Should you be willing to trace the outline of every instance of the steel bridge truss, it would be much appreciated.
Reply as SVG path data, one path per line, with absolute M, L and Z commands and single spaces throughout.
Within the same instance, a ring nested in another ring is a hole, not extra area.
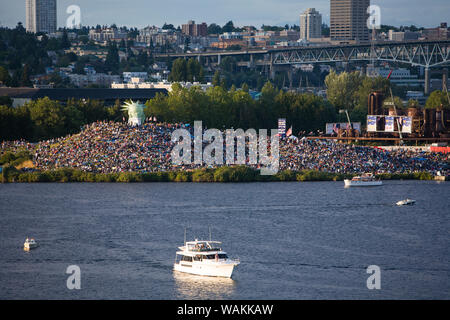
M 272 65 L 288 65 L 310 63 L 345 62 L 356 61 L 386 61 L 410 64 L 413 66 L 422 66 L 426 68 L 438 67 L 446 64 L 450 62 L 450 41 L 444 39 L 443 41 L 423 42 L 419 42 L 387 43 L 370 45 L 349 45 L 337 47 L 311 47 L 272 52 Z

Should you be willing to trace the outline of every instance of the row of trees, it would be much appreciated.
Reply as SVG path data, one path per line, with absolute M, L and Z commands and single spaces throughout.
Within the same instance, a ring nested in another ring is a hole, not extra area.
M 6 105 L 0 106 L 0 141 L 7 140 L 11 140 L 24 139 L 32 141 L 37 141 L 45 139 L 59 137 L 69 134 L 79 132 L 83 125 L 94 122 L 98 120 L 121 120 L 124 115 L 120 109 L 120 104 L 118 100 L 115 105 L 110 107 L 105 107 L 101 101 L 91 100 L 86 101 L 70 99 L 64 105 L 58 102 L 47 98 L 43 98 L 28 103 L 20 107 L 14 108 Z
M 221 86 L 210 87 L 206 92 L 197 87 L 186 89 L 177 84 L 173 85 L 172 90 L 167 96 L 160 94 L 146 103 L 148 107 L 146 111 L 148 116 L 155 116 L 161 120 L 169 122 L 192 122 L 196 120 L 202 120 L 207 127 L 221 128 L 264 128 L 269 129 L 277 127 L 277 118 L 287 118 L 288 126 L 292 125 L 295 131 L 321 129 L 328 122 L 335 121 L 337 116 L 334 107 L 322 98 L 311 94 L 305 94 L 287 93 L 277 89 L 268 81 L 262 89 L 259 100 L 254 100 L 248 92 L 248 86 L 244 85 L 242 89 L 237 89 L 233 87 L 229 91 Z
M 173 63 L 171 72 L 169 76 L 169 81 L 176 82 L 203 82 L 204 78 L 204 71 L 202 66 L 197 60 L 193 58 L 186 60 L 182 58 L 177 58 Z

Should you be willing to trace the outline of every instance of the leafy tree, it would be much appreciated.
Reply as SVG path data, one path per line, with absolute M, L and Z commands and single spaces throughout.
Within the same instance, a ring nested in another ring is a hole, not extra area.
M 223 33 L 222 30 L 222 28 L 218 25 L 214 23 L 213 23 L 209 25 L 207 30 L 208 34 L 219 34 Z
M 232 21 L 228 21 L 222 28 L 222 33 L 229 32 L 231 32 L 236 31 L 236 27 L 235 29 L 234 25 Z
M 118 73 L 120 62 L 118 51 L 118 49 L 115 43 L 114 42 L 110 42 L 108 46 L 108 51 L 107 56 L 105 61 L 105 65 L 108 69 L 109 70 L 116 74 Z
M 434 109 L 442 109 L 440 108 L 446 109 L 450 109 L 450 103 L 448 94 L 443 92 L 443 91 L 436 90 L 431 93 L 426 102 L 425 107 L 425 108 Z
M 30 65 L 26 64 L 23 69 L 21 78 L 20 85 L 24 87 L 31 87 L 32 85 L 31 81 L 30 80 L 30 75 L 31 71 L 29 66 Z
M 414 99 L 409 99 L 407 105 L 407 106 L 411 108 L 420 107 L 420 104 L 418 100 Z
M 358 72 L 351 72 L 353 73 L 343 72 L 339 74 L 332 70 L 325 79 L 325 84 L 327 88 L 327 97 L 330 102 L 335 106 L 337 110 L 342 109 L 353 110 L 357 102 L 356 95 L 358 88 L 364 77 Z
M 220 71 L 218 70 L 216 70 L 213 77 L 212 81 L 212 85 L 215 86 L 220 86 L 221 80 Z
M 182 58 L 178 58 L 173 62 L 171 71 L 169 75 L 169 81 L 176 82 L 186 81 L 188 73 L 186 60 Z
M 57 102 L 53 101 L 46 97 L 29 103 L 28 107 L 30 114 L 31 121 L 33 122 L 33 133 L 34 137 L 46 138 L 57 137 L 61 136 L 65 134 L 65 130 L 64 126 L 66 121 L 62 106 Z
M 10 85 L 12 80 L 7 69 L 1 66 L 0 67 L 0 84 L 2 84 L 8 86 Z
M 66 49 L 70 48 L 71 44 L 71 43 L 68 37 L 68 34 L 66 29 L 64 29 L 63 34 L 61 40 L 61 47 L 62 49 Z

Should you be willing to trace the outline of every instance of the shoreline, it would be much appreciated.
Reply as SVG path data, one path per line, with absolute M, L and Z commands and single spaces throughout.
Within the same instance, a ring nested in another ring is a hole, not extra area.
M 191 171 L 168 171 L 147 173 L 137 172 L 105 173 L 99 173 L 85 172 L 80 170 L 68 168 L 41 171 L 27 172 L 22 172 L 12 167 L 4 167 L 1 176 L 1 183 L 41 183 L 45 182 L 56 183 L 78 182 L 101 183 L 133 183 L 156 182 L 177 182 L 210 183 L 265 182 L 283 182 L 338 181 L 351 178 L 359 174 L 342 174 L 311 170 L 294 171 L 290 170 L 281 171 L 274 175 L 268 176 L 260 175 L 259 170 L 244 166 L 234 166 L 232 167 L 221 167 L 213 169 L 198 169 Z M 374 175 L 382 180 L 435 180 L 435 176 L 428 172 L 415 172 L 413 173 L 383 174 Z

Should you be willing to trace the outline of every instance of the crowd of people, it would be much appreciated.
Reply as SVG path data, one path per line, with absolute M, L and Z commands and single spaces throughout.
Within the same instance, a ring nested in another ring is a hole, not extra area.
M 434 174 L 438 171 L 445 172 L 444 164 L 449 160 L 448 155 L 441 153 L 424 152 L 408 149 L 398 149 L 394 151 L 389 151 L 379 148 L 338 143 L 331 140 L 319 140 L 301 139 L 300 141 L 292 140 L 280 144 L 280 161 L 282 170 L 287 169 L 297 171 L 306 169 L 337 173 L 396 173 L 419 172 L 429 172 Z
M 31 153 L 36 169 L 43 170 L 69 167 L 83 170 L 87 172 L 108 173 L 133 171 L 138 172 L 153 172 L 177 170 L 189 170 L 202 166 L 193 164 L 177 166 L 173 165 L 170 152 L 175 144 L 171 134 L 175 129 L 182 128 L 193 130 L 188 125 L 147 122 L 137 127 L 130 126 L 123 122 L 108 122 L 104 121 L 93 123 L 84 127 L 80 133 L 37 143 L 31 143 L 24 141 L 1 142 L 1 151 L 9 150 L 13 151 L 27 150 Z M 298 171 L 307 169 L 335 173 L 400 173 L 413 172 L 448 173 L 445 163 L 449 162 L 449 155 L 441 153 L 423 152 L 399 149 L 395 151 L 388 151 L 372 147 L 338 143 L 333 141 L 291 137 L 280 141 L 280 170 L 291 170 Z

